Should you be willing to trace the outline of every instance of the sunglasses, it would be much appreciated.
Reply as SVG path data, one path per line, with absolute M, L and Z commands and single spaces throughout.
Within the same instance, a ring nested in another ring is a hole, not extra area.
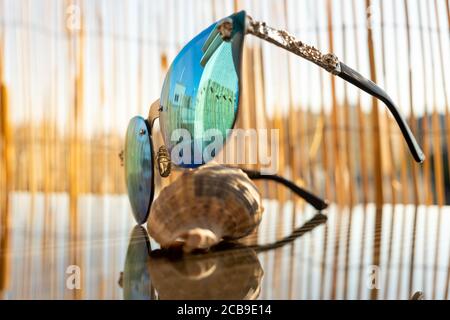
M 211 131 L 218 137 L 226 141 L 237 119 L 241 89 L 241 60 L 245 35 L 250 34 L 274 44 L 310 61 L 356 86 L 385 103 L 398 125 L 413 157 L 419 164 L 426 158 L 407 124 L 392 100 L 383 89 L 340 61 L 334 54 L 323 54 L 317 49 L 298 40 L 287 32 L 269 27 L 263 22 L 255 21 L 243 10 L 213 24 L 195 37 L 177 55 L 170 67 L 163 84 L 160 99 L 152 104 L 147 119 L 137 116 L 131 119 L 127 129 L 124 156 L 125 175 L 129 199 L 136 222 L 140 225 L 147 220 L 154 195 L 154 167 L 157 166 L 160 176 L 165 177 L 169 176 L 173 165 L 179 168 L 195 168 L 209 162 L 220 150 L 219 146 L 210 151 L 207 141 L 211 141 Z M 270 175 L 244 169 L 251 179 L 268 179 L 281 183 L 319 210 L 327 208 L 327 202 L 279 175 Z M 154 147 L 152 139 L 152 129 L 154 122 L 158 118 L 164 143 L 154 155 Z

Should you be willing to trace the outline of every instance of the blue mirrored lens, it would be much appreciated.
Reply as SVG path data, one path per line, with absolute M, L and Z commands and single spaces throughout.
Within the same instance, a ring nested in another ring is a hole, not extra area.
M 231 39 L 224 41 L 217 28 L 218 24 L 214 24 L 205 30 L 188 43 L 177 56 L 171 66 L 165 78 L 160 101 L 162 109 L 160 113 L 160 122 L 165 143 L 175 164 L 185 167 L 196 167 L 209 161 L 219 152 L 235 122 L 239 103 L 239 86 L 240 70 L 246 15 L 242 10 L 228 18 L 232 23 Z
M 124 159 L 125 175 L 128 194 L 133 214 L 137 223 L 142 224 L 147 220 L 151 203 L 153 199 L 154 186 L 153 167 L 153 155 L 149 129 L 146 120 L 138 116 L 131 119 L 127 129 L 124 154 Z

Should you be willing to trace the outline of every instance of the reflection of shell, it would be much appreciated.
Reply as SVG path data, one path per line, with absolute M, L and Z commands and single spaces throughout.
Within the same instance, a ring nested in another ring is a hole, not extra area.
M 217 299 L 221 300 L 256 299 L 259 295 L 263 271 L 255 251 L 249 248 L 242 247 L 238 249 L 219 252 L 214 252 L 198 255 L 190 255 L 181 259 L 172 259 L 152 253 L 148 265 L 154 287 L 160 299 L 191 300 Z
M 195 170 L 187 170 L 171 184 L 162 190 L 152 206 L 148 224 L 149 234 L 163 247 L 172 246 L 180 240 L 184 241 L 184 251 L 208 248 L 217 243 L 222 239 L 236 239 L 250 234 L 258 225 L 262 217 L 261 197 L 255 185 L 242 170 L 213 164 L 204 166 Z

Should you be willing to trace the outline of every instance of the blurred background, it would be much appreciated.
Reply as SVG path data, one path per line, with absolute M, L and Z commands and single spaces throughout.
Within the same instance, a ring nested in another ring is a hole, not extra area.
M 133 225 L 120 158 L 128 119 L 138 114 L 146 116 L 151 103 L 158 99 L 165 74 L 175 56 L 190 39 L 217 20 L 239 10 L 244 10 L 256 19 L 265 21 L 271 26 L 286 30 L 324 52 L 333 52 L 343 61 L 382 86 L 396 102 L 409 123 L 428 159 L 421 166 L 413 162 L 397 126 L 383 104 L 305 60 L 251 36 L 246 37 L 244 52 L 241 107 L 237 128 L 276 128 L 280 130 L 279 173 L 333 202 L 332 210 L 334 239 L 325 228 L 318 237 L 335 249 L 323 252 L 318 269 L 334 261 L 334 270 L 340 262 L 347 270 L 350 265 L 361 271 L 361 265 L 386 263 L 391 255 L 388 245 L 394 242 L 394 219 L 401 219 L 398 239 L 409 251 L 398 250 L 398 259 L 412 256 L 411 267 L 405 263 L 408 273 L 394 291 L 386 291 L 385 298 L 407 298 L 412 289 L 429 278 L 429 292 L 439 298 L 448 298 L 450 240 L 447 235 L 450 197 L 449 145 L 450 17 L 448 0 L 284 0 L 211 0 L 123 1 L 107 0 L 0 0 L 0 233 L 0 293 L 6 298 L 66 297 L 71 298 L 118 298 L 121 292 L 115 280 L 123 263 L 129 233 Z M 312 210 L 284 189 L 274 188 L 272 184 L 259 183 L 270 218 L 263 220 L 275 230 L 259 236 L 259 242 L 288 232 Z M 84 280 L 89 289 L 71 292 L 64 289 L 64 266 L 69 264 L 95 265 L 96 275 Z M 351 212 L 360 215 L 361 230 L 370 230 L 370 250 L 361 245 L 365 232 L 355 234 L 358 248 L 351 248 Z M 334 284 L 310 297 L 345 297 Z M 352 261 L 346 260 L 346 251 L 361 250 Z M 309 289 L 302 287 L 290 297 L 301 298 Z M 385 235 L 390 235 L 382 252 L 376 248 Z M 412 276 L 415 266 L 424 272 L 418 281 Z M 416 237 L 430 242 L 420 248 L 413 243 Z M 282 289 L 279 294 L 267 293 L 266 298 L 288 297 Z M 106 247 L 97 253 L 94 244 L 106 240 Z M 422 236 L 416 235 L 418 222 L 425 223 Z M 174 175 L 156 183 L 161 187 L 174 179 Z M 343 279 L 331 272 L 330 284 Z M 277 212 L 288 212 L 286 220 Z M 405 236 L 412 242 L 402 242 Z M 358 297 L 378 297 L 367 294 Z

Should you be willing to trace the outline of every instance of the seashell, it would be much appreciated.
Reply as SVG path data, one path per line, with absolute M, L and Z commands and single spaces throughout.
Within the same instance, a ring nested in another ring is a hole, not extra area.
M 164 248 L 182 243 L 184 251 L 189 252 L 196 249 L 207 249 L 223 240 L 238 239 L 250 234 L 260 223 L 263 211 L 260 194 L 256 186 L 242 170 L 214 164 L 209 164 L 194 170 L 186 170 L 172 183 L 163 189 L 152 205 L 147 227 L 150 235 Z
M 256 299 L 259 295 L 261 288 L 261 283 L 264 272 L 257 256 L 256 251 L 246 246 L 238 244 L 225 244 L 221 247 L 202 254 L 194 254 L 187 256 L 182 256 L 180 250 L 165 250 L 157 249 L 152 251 L 146 230 L 141 226 L 135 226 L 131 233 L 125 261 L 124 270 L 120 273 L 119 284 L 123 289 L 123 299 L 150 300 L 156 298 L 156 291 L 159 299 Z
M 152 284 L 157 292 L 160 300 L 205 300 L 209 299 L 228 300 L 250 300 L 257 299 L 260 293 L 262 279 L 264 272 L 255 251 L 244 246 L 239 248 L 225 251 L 211 252 L 204 254 L 194 254 L 182 259 L 174 259 L 167 255 L 154 251 L 150 256 L 148 267 L 152 280 Z

